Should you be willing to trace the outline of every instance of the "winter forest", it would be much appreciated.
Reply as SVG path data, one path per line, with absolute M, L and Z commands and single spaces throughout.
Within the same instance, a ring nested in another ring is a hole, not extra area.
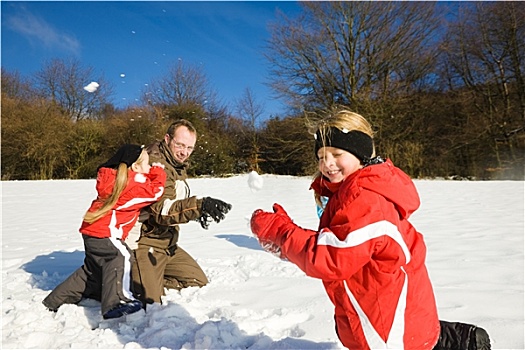
M 321 111 L 337 104 L 343 104 L 368 118 L 374 124 L 377 153 L 390 159 L 414 178 L 523 179 L 525 146 L 525 9 L 523 2 L 470 2 L 455 8 L 454 16 L 447 15 L 447 2 L 301 2 L 301 13 L 291 18 L 281 14 L 268 28 L 270 34 L 264 53 L 269 65 L 268 77 L 273 91 L 289 107 L 276 115 L 267 115 L 257 96 L 248 87 L 233 106 L 221 103 L 221 91 L 212 91 L 205 69 L 191 62 L 173 62 L 163 77 L 152 80 L 143 91 L 140 102 L 124 107 L 113 105 L 111 86 L 104 83 L 104 72 L 75 60 L 56 59 L 45 62 L 35 75 L 27 76 L 1 68 L 2 120 L 1 180 L 85 179 L 94 177 L 96 167 L 123 143 L 147 144 L 162 137 L 171 121 L 182 117 L 191 120 L 199 131 L 199 141 L 192 159 L 192 176 L 241 174 L 253 170 L 261 173 L 287 175 L 311 175 L 315 169 L 312 154 L 313 140 L 307 127 Z M 96 81 L 99 87 L 86 85 L 86 81 Z

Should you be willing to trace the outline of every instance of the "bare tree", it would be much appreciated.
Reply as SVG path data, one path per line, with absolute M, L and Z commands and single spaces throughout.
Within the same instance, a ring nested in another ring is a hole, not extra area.
M 348 105 L 357 110 L 361 105 L 370 100 L 401 93 L 418 86 L 429 78 L 435 53 L 431 44 L 438 24 L 438 16 L 435 15 L 433 3 L 388 2 L 307 2 L 301 3 L 304 11 L 299 17 L 292 19 L 281 16 L 280 21 L 272 26 L 267 56 L 272 65 L 272 86 L 280 95 L 290 100 L 296 107 L 301 106 L 308 108 L 325 108 L 338 104 Z
M 34 98 L 34 91 L 33 91 L 30 83 L 17 72 L 9 72 L 2 67 L 1 70 L 1 86 L 2 98 L 6 97 L 21 101 L 27 101 Z
M 210 95 L 208 79 L 201 67 L 187 64 L 180 60 L 171 66 L 165 75 L 152 81 L 145 90 L 143 94 L 143 100 L 149 105 L 159 106 L 163 107 L 167 106 L 192 104 L 202 106 L 206 103 L 207 99 Z
M 65 61 L 60 59 L 54 59 L 44 65 L 42 69 L 36 74 L 35 79 L 36 85 L 40 95 L 45 99 L 50 100 L 58 106 L 66 116 L 73 120 L 98 117 L 99 112 L 104 108 L 112 94 L 112 86 L 101 76 L 95 75 L 93 67 L 82 67 L 80 63 L 76 60 Z
M 465 107 L 474 106 L 475 110 L 471 111 L 473 124 L 479 131 L 475 138 L 489 138 L 499 167 L 503 166 L 505 155 L 509 154 L 512 162 L 522 163 L 524 158 L 514 151 L 518 136 L 525 133 L 525 8 L 520 3 L 508 2 L 495 2 L 493 3 L 477 3 L 473 6 L 463 7 L 457 22 L 450 27 L 447 39 L 443 46 L 448 75 L 451 88 L 462 92 Z
M 246 88 L 243 93 L 240 99 L 236 101 L 236 106 L 235 108 L 237 116 L 243 121 L 244 128 L 242 129 L 244 132 L 244 136 L 248 142 L 248 147 L 250 168 L 260 173 L 260 168 L 259 163 L 261 162 L 260 155 L 260 146 L 258 140 L 258 124 L 264 112 L 264 105 L 258 102 L 250 88 Z

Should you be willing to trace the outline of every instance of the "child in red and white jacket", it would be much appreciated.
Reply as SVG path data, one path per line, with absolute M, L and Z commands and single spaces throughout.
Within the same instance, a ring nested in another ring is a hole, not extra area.
M 105 319 L 118 317 L 138 311 L 142 308 L 142 303 L 134 298 L 131 291 L 131 267 L 133 254 L 124 241 L 137 220 L 141 209 L 157 201 L 163 195 L 166 176 L 162 164 L 156 163 L 150 166 L 148 153 L 141 146 L 126 144 L 119 149 L 116 154 L 98 168 L 96 189 L 98 194 L 85 215 L 79 231 L 83 236 L 85 251 L 84 264 L 49 294 L 43 301 L 44 305 L 54 312 L 64 303 L 75 304 L 86 298 L 100 299 L 102 315 Z
M 420 204 L 418 193 L 411 179 L 390 161 L 375 156 L 371 125 L 361 116 L 340 107 L 319 123 L 315 131 L 315 155 L 318 160 L 319 172 L 312 184 L 318 205 L 323 205 L 322 198 L 329 198 L 321 214 L 318 231 L 304 229 L 294 224 L 281 205 L 274 204 L 273 212 L 255 211 L 251 219 L 251 229 L 264 248 L 295 264 L 309 276 L 321 279 L 328 295 L 335 307 L 336 333 L 344 346 L 351 349 L 490 349 L 490 341 L 485 330 L 472 325 L 439 321 L 434 293 L 425 264 L 426 246 L 423 237 L 407 220 Z

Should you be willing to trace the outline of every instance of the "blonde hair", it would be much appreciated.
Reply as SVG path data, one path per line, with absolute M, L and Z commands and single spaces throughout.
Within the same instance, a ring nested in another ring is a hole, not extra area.
M 98 201 L 102 202 L 102 206 L 97 210 L 92 212 L 88 210 L 84 216 L 83 220 L 86 222 L 91 224 L 98 220 L 107 214 L 113 207 L 126 187 L 128 182 L 128 166 L 124 163 L 120 163 L 118 167 L 115 179 L 115 183 L 112 192 L 110 196 L 106 198 L 97 198 Z M 139 157 L 133 164 L 142 162 L 146 151 L 147 150 L 143 149 Z
M 309 126 L 309 130 L 312 135 L 316 135 L 318 131 L 320 135 L 322 144 L 325 145 L 331 128 L 336 128 L 342 131 L 343 130 L 351 131 L 356 130 L 364 133 L 373 138 L 374 133 L 371 124 L 361 115 L 351 111 L 346 106 L 336 106 L 328 110 L 321 113 L 321 117 L 316 118 L 313 123 L 311 122 Z M 322 207 L 322 203 L 319 193 L 314 192 L 315 202 Z M 317 170 L 313 177 L 314 179 L 322 175 L 319 170 Z M 372 153 L 372 157 L 375 157 L 375 146 Z

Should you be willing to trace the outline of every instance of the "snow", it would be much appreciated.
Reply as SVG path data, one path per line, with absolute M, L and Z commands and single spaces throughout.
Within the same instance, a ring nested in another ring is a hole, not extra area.
M 99 85 L 97 82 L 90 82 L 89 84 L 84 87 L 84 91 L 85 90 L 88 92 L 92 93 L 96 91 L 98 89 Z
M 260 175 L 255 171 L 251 171 L 248 176 L 248 184 L 252 191 L 256 192 L 262 189 L 264 184 L 264 180 L 262 176 Z
M 80 305 L 63 305 L 56 314 L 47 311 L 41 303 L 44 297 L 83 262 L 83 244 L 78 230 L 81 218 L 95 194 L 95 180 L 2 182 L 2 349 L 63 349 L 314 349 L 342 349 L 334 330 L 333 308 L 323 289 L 321 281 L 308 277 L 291 263 L 282 261 L 261 249 L 249 230 L 248 221 L 254 209 L 270 210 L 274 202 L 280 203 L 299 226 L 316 229 L 318 221 L 308 178 L 263 175 L 265 186 L 254 192 L 247 182 L 250 174 L 226 178 L 189 179 L 192 194 L 217 197 L 234 205 L 225 220 L 205 231 L 195 222 L 181 226 L 180 245 L 197 259 L 209 278 L 210 284 L 200 289 L 194 288 L 167 292 L 162 305 L 156 304 L 144 311 L 115 320 L 102 321 L 99 302 L 85 299 Z M 524 182 L 498 181 L 484 182 L 415 180 L 423 205 L 413 216 L 412 223 L 424 234 L 428 248 L 427 264 L 435 290 L 440 319 L 478 324 L 489 332 L 494 349 L 524 349 Z

